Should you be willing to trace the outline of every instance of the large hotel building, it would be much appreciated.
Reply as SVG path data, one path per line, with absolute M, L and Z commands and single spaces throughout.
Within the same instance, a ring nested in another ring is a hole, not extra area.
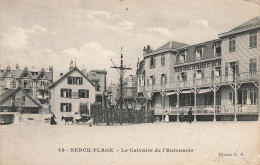
M 138 89 L 137 106 L 147 110 L 154 110 L 155 115 L 161 120 L 167 112 L 170 116 L 170 121 L 179 121 L 179 115 L 182 110 L 186 115 L 189 108 L 193 109 L 194 121 L 213 120 L 213 121 L 226 120 L 257 120 L 259 112 L 259 86 L 260 50 L 259 45 L 260 19 L 256 17 L 229 31 L 220 34 L 218 39 L 192 45 L 171 41 L 160 47 L 158 49 L 152 50 L 150 46 L 145 47 L 143 51 L 143 60 L 139 63 L 137 71 L 138 81 Z

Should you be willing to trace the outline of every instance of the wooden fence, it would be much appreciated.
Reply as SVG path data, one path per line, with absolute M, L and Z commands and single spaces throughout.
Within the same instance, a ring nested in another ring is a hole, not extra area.
M 122 111 L 118 110 L 110 109 L 103 110 L 99 109 L 95 109 L 97 110 L 93 111 L 94 116 L 94 124 L 104 123 L 105 124 L 120 124 L 127 123 L 131 124 L 146 123 L 153 123 L 154 121 L 154 111 L 136 110 L 132 110 L 134 109 L 127 110 L 123 109 Z

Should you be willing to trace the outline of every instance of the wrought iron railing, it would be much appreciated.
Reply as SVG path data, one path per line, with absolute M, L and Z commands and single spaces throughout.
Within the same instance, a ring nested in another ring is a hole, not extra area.
M 223 85 L 237 83 L 242 83 L 255 81 L 259 81 L 259 71 L 257 72 L 247 72 L 235 74 L 231 74 L 219 76 L 209 77 L 201 78 L 197 78 L 190 80 L 185 80 L 173 82 L 166 83 L 160 84 L 146 85 L 145 87 L 147 91 L 156 91 L 169 90 L 173 90 L 178 88 L 182 89 L 196 87 L 207 87 L 215 85 Z

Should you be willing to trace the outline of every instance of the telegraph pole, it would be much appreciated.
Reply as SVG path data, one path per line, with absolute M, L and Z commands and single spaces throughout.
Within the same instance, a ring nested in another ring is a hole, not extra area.
M 116 106 L 116 110 L 118 110 L 118 106 L 120 107 L 119 109 L 120 125 L 122 125 L 122 117 L 123 103 L 125 103 L 123 96 L 123 78 L 124 74 L 126 71 L 127 70 L 132 70 L 132 68 L 126 67 L 124 67 L 123 62 L 123 55 L 122 50 L 123 52 L 123 47 L 121 47 L 121 57 L 120 66 L 115 66 L 115 65 L 113 62 L 114 65 L 110 68 L 116 68 L 119 73 L 120 77 L 119 82 L 120 91 L 120 95 L 118 96 L 120 96 Z M 126 103 L 125 105 L 126 109 L 128 110 Z M 112 60 L 110 61 L 114 62 Z

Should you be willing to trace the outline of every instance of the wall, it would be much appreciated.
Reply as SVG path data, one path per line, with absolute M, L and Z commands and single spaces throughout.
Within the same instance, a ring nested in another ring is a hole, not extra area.
M 248 32 L 244 32 L 239 34 L 233 35 L 236 36 L 236 51 L 234 52 L 229 52 L 229 37 L 224 37 L 222 40 L 222 75 L 226 74 L 225 73 L 225 64 L 228 62 L 237 61 L 238 59 L 239 63 L 239 72 L 241 73 L 245 72 L 249 72 L 249 59 L 258 57 L 258 61 L 257 67 L 260 68 L 260 58 L 257 56 L 259 56 L 260 49 L 259 45 L 260 41 L 260 31 L 258 28 L 257 33 L 258 33 L 257 40 L 258 47 L 254 48 L 249 48 L 249 34 Z
M 166 74 L 167 76 L 167 83 L 172 82 L 176 76 L 173 75 L 175 75 L 173 65 L 175 64 L 176 56 L 175 58 L 175 53 L 171 52 L 165 52 L 167 53 L 162 53 L 151 56 L 145 57 L 145 70 L 146 76 L 145 83 L 147 86 L 147 78 L 148 80 L 150 76 L 155 76 L 155 84 L 161 84 L 161 74 Z M 150 61 L 151 57 L 155 57 L 155 68 L 150 68 Z M 165 54 L 165 66 L 161 66 L 161 55 Z

